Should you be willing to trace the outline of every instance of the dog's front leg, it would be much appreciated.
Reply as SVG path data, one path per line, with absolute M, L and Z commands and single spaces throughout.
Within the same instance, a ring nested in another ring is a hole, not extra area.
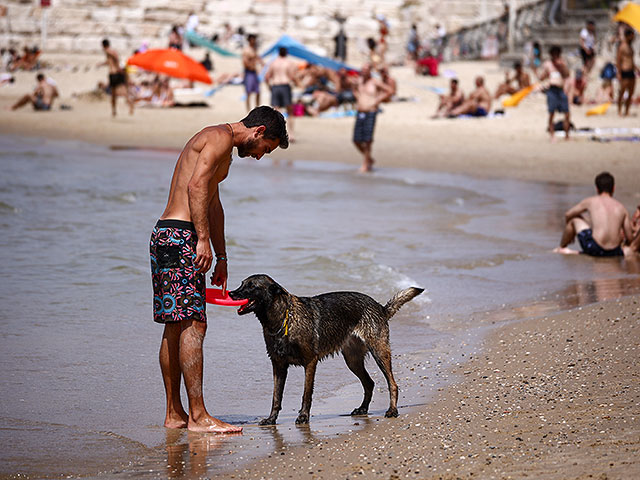
M 258 423 L 261 425 L 275 425 L 281 406 L 282 398 L 288 370 L 288 365 L 278 363 L 272 361 L 274 384 L 272 407 L 269 417 L 263 419 Z
M 315 358 L 305 365 L 305 381 L 302 405 L 296 420 L 296 424 L 304 424 L 309 422 L 311 404 L 312 400 L 314 381 L 318 360 Z

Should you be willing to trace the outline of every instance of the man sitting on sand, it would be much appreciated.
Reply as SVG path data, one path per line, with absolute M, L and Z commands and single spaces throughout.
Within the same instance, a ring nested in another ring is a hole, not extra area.
M 554 253 L 571 254 L 580 253 L 567 247 L 577 237 L 584 254 L 599 257 L 631 255 L 640 251 L 640 234 L 633 235 L 631 222 L 626 208 L 619 202 L 612 197 L 614 189 L 614 177 L 607 172 L 602 172 L 595 179 L 597 195 L 586 198 L 568 210 L 565 215 L 566 224 L 559 247 L 554 249 Z M 621 232 L 623 232 L 627 245 L 623 245 Z M 587 219 L 582 215 L 586 212 L 588 215 Z
M 484 117 L 488 115 L 491 107 L 491 96 L 485 87 L 483 77 L 479 76 L 475 80 L 476 89 L 469 95 L 469 98 L 460 105 L 452 110 L 450 116 L 469 115 L 477 117 Z
M 512 78 L 507 71 L 505 75 L 505 83 L 500 84 L 495 94 L 494 98 L 497 99 L 504 94 L 513 95 L 518 91 L 529 86 L 530 84 L 530 76 L 524 70 L 521 62 L 517 61 L 514 65 L 515 74 Z M 515 86 L 512 84 L 516 82 Z
M 452 110 L 460 106 L 464 100 L 464 94 L 458 86 L 459 82 L 454 78 L 450 80 L 450 91 L 448 95 L 440 95 L 440 102 L 437 111 L 431 118 L 441 118 L 450 117 Z
M 39 111 L 47 111 L 51 110 L 54 99 L 59 96 L 56 86 L 49 82 L 47 80 L 44 74 L 41 73 L 36 76 L 38 84 L 32 94 L 26 94 L 11 107 L 12 110 L 16 110 L 29 103 L 33 105 L 34 110 Z

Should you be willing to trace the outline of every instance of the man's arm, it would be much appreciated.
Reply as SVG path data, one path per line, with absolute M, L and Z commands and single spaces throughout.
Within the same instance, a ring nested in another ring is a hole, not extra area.
M 204 273 L 210 269 L 213 258 L 210 243 L 210 228 L 208 214 L 210 197 L 209 186 L 214 176 L 216 170 L 221 162 L 220 157 L 210 142 L 207 142 L 198 156 L 193 174 L 188 185 L 188 195 L 191 218 L 195 226 L 196 232 L 198 236 L 198 241 L 196 249 L 196 258 L 194 263 L 199 270 Z
M 585 199 L 580 202 L 574 206 L 569 209 L 565 214 L 565 222 L 567 223 L 574 218 L 581 216 L 582 213 L 588 209 L 588 199 Z
M 628 214 L 625 209 L 623 222 L 622 224 L 622 228 L 624 233 L 625 239 L 625 244 L 629 244 L 633 241 L 634 237 L 633 231 L 630 219 Z
M 216 261 L 211 281 L 213 285 L 218 285 L 222 286 L 223 291 L 226 291 L 228 274 L 227 271 L 227 261 L 226 246 L 224 228 L 224 211 L 220 200 L 218 187 L 210 204 L 209 213 L 209 222 L 211 233 L 211 239 L 216 257 Z

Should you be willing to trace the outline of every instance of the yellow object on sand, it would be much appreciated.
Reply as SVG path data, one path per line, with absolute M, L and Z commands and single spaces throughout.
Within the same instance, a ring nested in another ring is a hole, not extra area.
M 504 99 L 502 103 L 503 107 L 515 107 L 534 89 L 534 84 L 524 88 L 515 93 L 508 98 Z
M 617 22 L 623 22 L 633 27 L 636 31 L 640 32 L 640 4 L 630 2 L 616 14 L 613 20 Z
M 608 109 L 611 105 L 611 101 L 606 103 L 602 104 L 592 108 L 586 112 L 587 117 L 588 116 L 595 115 L 601 115 L 606 113 Z

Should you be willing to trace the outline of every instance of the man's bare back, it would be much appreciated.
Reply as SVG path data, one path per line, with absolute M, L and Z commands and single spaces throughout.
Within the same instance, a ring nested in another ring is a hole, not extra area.
M 119 57 L 117 52 L 112 48 L 107 48 L 104 50 L 106 58 L 105 64 L 106 63 L 108 67 L 109 74 L 119 73 L 121 70 L 119 63 Z
M 296 65 L 294 61 L 287 57 L 278 56 L 271 64 L 265 76 L 265 79 L 269 85 L 285 85 L 293 83 L 296 75 Z
M 605 249 L 613 249 L 621 245 L 622 239 L 620 233 L 623 230 L 627 239 L 631 240 L 631 226 L 627 210 L 619 201 L 607 194 L 601 194 L 586 198 L 567 212 L 566 218 L 573 218 L 582 215 L 585 211 L 588 215 L 588 224 L 592 231 L 592 236 L 601 247 Z

